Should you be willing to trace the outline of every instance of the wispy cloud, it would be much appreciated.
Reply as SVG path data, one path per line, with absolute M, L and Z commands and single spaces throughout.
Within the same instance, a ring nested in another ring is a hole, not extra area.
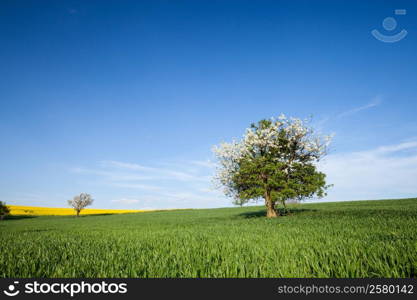
M 161 187 L 153 185 L 136 183 L 126 183 L 114 182 L 109 184 L 112 185 L 110 186 L 116 187 L 133 189 L 137 189 L 147 191 L 156 191 L 161 190 Z
M 189 162 L 194 165 L 203 167 L 211 169 L 215 168 L 215 163 L 209 160 L 193 160 Z
M 367 110 L 371 108 L 375 107 L 381 104 L 382 102 L 382 98 L 378 96 L 377 96 L 370 102 L 364 105 L 347 110 L 336 115 L 336 118 L 341 118 L 355 114 L 362 111 Z
M 148 177 L 152 179 L 163 179 L 167 180 L 188 181 L 206 181 L 209 179 L 205 176 L 198 175 L 188 172 L 178 170 L 170 169 L 163 167 L 154 167 L 144 166 L 139 164 L 122 162 L 116 161 L 101 161 L 100 165 L 105 168 L 127 170 L 134 171 L 141 175 L 141 176 Z
M 133 199 L 121 198 L 123 199 L 119 199 L 111 200 L 111 202 L 115 203 L 128 205 L 135 204 L 139 203 L 141 201 L 137 199 Z
M 158 208 L 180 208 L 203 207 L 216 207 L 229 205 L 230 201 L 219 192 L 211 190 L 211 174 L 213 171 L 214 164 L 207 160 L 176 161 L 155 166 L 144 165 L 135 163 L 110 160 L 97 162 L 96 166 L 71 168 L 71 171 L 86 176 L 85 181 L 89 181 L 104 188 L 111 188 L 114 194 L 123 196 L 117 200 L 110 200 L 114 203 L 125 204 L 133 204 L 137 205 L 141 208 L 147 207 Z M 138 200 L 133 203 L 132 199 Z
M 110 181 L 138 181 L 153 180 L 157 178 L 155 176 L 135 174 L 133 173 L 128 173 L 122 172 L 118 170 L 112 170 L 94 169 L 79 167 L 74 167 L 76 168 L 71 168 L 70 171 L 76 173 L 81 173 L 86 174 L 95 175 L 99 177 L 104 177 L 108 179 Z
M 409 197 L 417 195 L 417 140 L 411 140 L 392 145 L 383 146 L 364 151 L 329 155 L 321 165 L 321 169 L 327 174 L 328 182 L 335 185 L 329 192 L 328 200 L 333 200 L 374 199 L 392 197 Z
M 355 107 L 335 114 L 331 116 L 325 116 L 323 117 L 319 120 L 314 123 L 315 127 L 319 129 L 322 129 L 326 123 L 331 122 L 329 121 L 340 119 L 351 116 L 363 111 L 379 106 L 382 102 L 382 97 L 380 96 L 376 96 L 369 102 L 361 106 Z
M 117 161 L 113 161 L 109 160 L 110 161 L 100 161 L 99 164 L 101 167 L 108 168 L 115 168 L 132 170 L 139 171 L 153 171 L 157 168 L 148 167 L 138 164 L 134 163 L 130 163 Z
M 399 144 L 394 145 L 384 146 L 378 147 L 375 151 L 375 153 L 379 153 L 380 154 L 396 152 L 403 150 L 413 149 L 417 148 L 417 141 L 406 141 Z

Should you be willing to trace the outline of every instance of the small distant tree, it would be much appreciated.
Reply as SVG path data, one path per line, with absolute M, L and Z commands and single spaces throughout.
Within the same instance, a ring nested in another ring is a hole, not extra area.
M 232 203 L 237 206 L 244 207 L 242 206 L 249 202 L 248 200 L 239 198 L 234 198 L 236 199 L 233 199 Z
M 76 212 L 76 216 L 78 217 L 81 211 L 86 207 L 92 204 L 93 202 L 93 200 L 90 194 L 85 193 L 81 193 L 80 195 L 75 196 L 72 200 L 68 200 L 68 204 L 72 207 L 73 207 Z
M 8 206 L 7 207 L 5 202 L 0 201 L 0 220 L 3 220 L 5 216 L 9 214 L 10 212 L 10 210 Z
M 225 194 L 234 198 L 236 203 L 245 203 L 252 200 L 264 199 L 267 210 L 267 217 L 277 217 L 277 205 L 281 204 L 286 212 L 286 202 L 291 199 L 301 200 L 315 196 L 323 197 L 328 186 L 325 181 L 325 174 L 318 171 L 315 164 L 324 156 L 331 139 L 331 136 L 320 136 L 314 133 L 313 129 L 308 126 L 308 121 L 295 118 L 288 118 L 283 114 L 277 119 L 262 120 L 248 128 L 242 140 L 229 143 L 223 143 L 213 149 L 219 161 L 219 166 L 216 180 L 224 189 Z

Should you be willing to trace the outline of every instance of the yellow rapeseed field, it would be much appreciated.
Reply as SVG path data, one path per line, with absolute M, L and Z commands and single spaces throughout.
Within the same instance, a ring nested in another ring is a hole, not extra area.
M 75 215 L 74 209 L 70 208 L 59 208 L 37 207 L 28 206 L 6 205 L 9 207 L 11 215 Z M 133 210 L 111 209 L 83 209 L 79 215 L 103 214 L 121 214 L 126 213 L 145 212 L 151 210 Z

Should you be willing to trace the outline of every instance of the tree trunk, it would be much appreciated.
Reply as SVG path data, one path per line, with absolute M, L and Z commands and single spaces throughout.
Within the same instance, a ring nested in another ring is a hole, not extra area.
M 274 206 L 274 204 L 271 198 L 270 193 L 271 192 L 266 192 L 265 195 L 265 202 L 267 210 L 267 218 L 274 218 L 278 216 Z
M 79 217 L 80 211 L 81 210 L 77 210 L 76 212 L 76 216 Z
M 0 221 L 3 220 L 5 215 L 1 214 L 0 217 Z
M 287 210 L 286 204 L 284 199 L 282 202 L 282 203 L 284 207 L 283 212 L 284 215 L 286 215 L 288 211 Z

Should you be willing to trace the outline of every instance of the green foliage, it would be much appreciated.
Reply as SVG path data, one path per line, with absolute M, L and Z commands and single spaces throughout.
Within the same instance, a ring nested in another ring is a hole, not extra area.
M 68 216 L 21 218 L 15 217 L 0 223 L 0 277 L 149 277 L 362 277 L 416 277 L 417 257 L 417 199 L 347 202 L 293 205 L 288 207 L 291 215 L 273 219 L 264 219 L 265 210 L 261 207 L 251 207 L 155 212 L 120 215 L 73 217 Z
M 0 201 L 0 220 L 1 220 L 7 215 L 11 212 L 10 211 L 9 209 L 4 202 Z
M 325 174 L 317 171 L 315 166 L 311 164 L 307 164 L 293 163 L 291 172 L 285 173 L 286 168 L 285 164 L 279 161 L 275 161 L 264 157 L 256 157 L 258 158 L 247 160 L 242 160 L 240 166 L 239 172 L 236 172 L 233 177 L 234 187 L 242 201 L 252 199 L 256 199 L 264 196 L 266 192 L 270 191 L 271 198 L 274 203 L 278 201 L 284 204 L 288 199 L 302 199 L 311 197 L 315 195 L 321 197 L 325 195 L 325 191 L 327 187 L 325 180 Z

